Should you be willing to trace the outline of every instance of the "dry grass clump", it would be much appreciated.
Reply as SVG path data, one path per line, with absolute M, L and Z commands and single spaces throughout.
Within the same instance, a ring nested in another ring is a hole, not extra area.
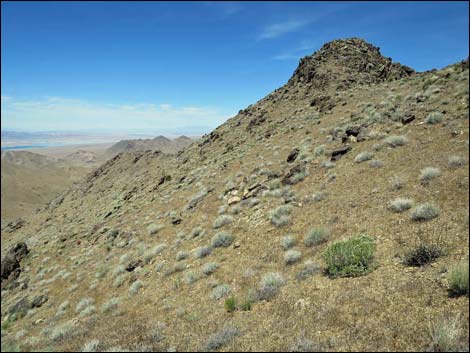
M 281 287 L 285 285 L 286 281 L 283 276 L 279 273 L 275 272 L 271 272 L 266 274 L 263 276 L 257 289 L 253 291 L 249 294 L 249 300 L 253 302 L 265 300 L 269 300 L 275 297 L 278 293 Z
M 436 178 L 437 177 L 441 174 L 441 172 L 439 168 L 431 167 L 425 167 L 427 168 L 422 169 L 419 177 L 420 181 L 423 185 L 428 185 L 431 180 Z
M 281 238 L 281 245 L 284 250 L 287 250 L 291 248 L 295 245 L 296 241 L 294 237 L 290 235 L 287 235 Z
M 143 287 L 143 285 L 142 281 L 138 280 L 135 280 L 131 285 L 129 289 L 129 295 L 132 296 L 136 295 L 138 293 L 139 289 Z
M 304 240 L 304 244 L 308 247 L 314 246 L 318 245 L 327 241 L 329 236 L 329 231 L 323 228 L 313 228 L 305 235 Z
M 385 165 L 384 164 L 381 160 L 373 159 L 374 160 L 370 160 L 368 164 L 371 168 L 381 168 Z
M 67 322 L 55 328 L 51 331 L 49 338 L 53 341 L 62 341 L 72 336 L 74 331 L 74 327 L 72 323 L 71 322 Z
M 204 275 L 208 276 L 216 271 L 219 267 L 218 263 L 212 262 L 208 263 L 207 263 L 202 266 L 201 271 Z
M 394 176 L 390 178 L 390 183 L 393 190 L 399 190 L 403 188 L 405 183 L 402 178 L 401 178 L 398 176 Z
M 296 276 L 295 276 L 298 281 L 304 280 L 314 275 L 319 273 L 321 271 L 321 267 L 318 265 L 309 260 L 305 262 L 302 268 L 298 273 L 297 271 Z
M 390 210 L 397 213 L 403 212 L 411 208 L 413 204 L 413 200 L 399 197 L 394 200 L 390 202 L 389 207 Z
M 217 247 L 227 247 L 231 245 L 234 239 L 234 236 L 228 233 L 224 232 L 219 232 L 212 238 L 211 243 L 212 247 L 216 248 Z
M 94 340 L 89 341 L 83 346 L 81 351 L 84 352 L 96 352 L 100 344 L 100 341 L 96 339 L 92 339 Z
M 463 157 L 454 155 L 448 158 L 448 166 L 451 168 L 458 168 L 465 165 L 466 164 L 466 160 Z
M 428 114 L 425 120 L 426 125 L 427 124 L 431 124 L 432 125 L 440 123 L 443 119 L 443 114 L 439 112 L 433 112 L 429 114 Z
M 411 216 L 412 220 L 417 221 L 425 221 L 430 220 L 439 216 L 440 212 L 438 208 L 429 203 L 425 203 L 417 206 L 412 210 Z
M 213 250 L 209 247 L 203 246 L 195 249 L 194 252 L 196 258 L 202 258 L 208 256 L 212 251 Z
M 213 223 L 213 228 L 216 229 L 220 228 L 226 225 L 231 224 L 234 220 L 234 218 L 232 216 L 228 215 L 220 215 L 220 216 L 216 218 L 216 219 Z
M 227 284 L 220 284 L 213 288 L 211 296 L 213 299 L 218 300 L 230 294 L 231 292 L 231 287 Z
M 441 352 L 449 352 L 460 351 L 460 345 L 459 343 L 462 330 L 460 322 L 460 316 L 455 316 L 451 318 L 446 318 L 439 321 L 435 326 L 431 328 L 431 343 L 428 351 Z
M 197 227 L 193 229 L 190 234 L 190 238 L 194 238 L 203 236 L 205 232 L 203 228 L 201 227 Z
M 292 210 L 291 206 L 286 205 L 282 205 L 269 212 L 269 217 L 271 221 L 272 224 L 278 227 L 281 227 L 286 225 L 290 223 L 290 218 L 289 216 Z
M 224 328 L 216 332 L 209 337 L 205 345 L 204 344 L 204 349 L 210 351 L 221 348 L 226 345 L 240 335 L 240 329 L 233 327 L 224 327 Z
M 301 257 L 301 252 L 296 250 L 291 249 L 291 250 L 286 251 L 284 255 L 284 262 L 286 265 L 290 265 L 295 263 L 299 261 Z
M 147 231 L 149 235 L 153 235 L 158 233 L 162 228 L 163 230 L 163 225 L 152 223 L 151 224 L 147 226 Z
M 469 266 L 468 262 L 462 262 L 457 265 L 450 271 L 448 279 L 449 281 L 449 291 L 452 296 L 469 295 Z
M 370 152 L 366 151 L 360 153 L 355 157 L 354 162 L 356 163 L 360 163 L 365 161 L 370 160 L 373 158 L 374 154 Z
M 408 139 L 404 136 L 400 135 L 393 135 L 389 136 L 383 141 L 391 147 L 397 147 L 406 145 L 408 143 Z

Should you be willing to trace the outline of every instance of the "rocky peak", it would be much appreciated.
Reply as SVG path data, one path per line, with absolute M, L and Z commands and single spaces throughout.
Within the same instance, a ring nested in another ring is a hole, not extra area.
M 293 86 L 300 85 L 308 85 L 314 88 L 322 88 L 333 87 L 336 89 L 345 89 L 356 84 L 366 84 L 375 83 L 388 80 L 393 80 L 412 75 L 414 70 L 398 63 L 393 63 L 391 58 L 387 58 L 381 55 L 379 48 L 359 38 L 351 38 L 347 39 L 334 40 L 323 45 L 322 48 L 310 56 L 307 56 L 301 59 L 299 65 L 295 71 L 288 84 Z

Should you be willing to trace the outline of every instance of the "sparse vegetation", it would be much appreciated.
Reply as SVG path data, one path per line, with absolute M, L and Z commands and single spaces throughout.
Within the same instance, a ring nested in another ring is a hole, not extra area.
M 404 136 L 396 135 L 392 135 L 388 137 L 383 141 L 391 147 L 397 147 L 406 145 L 408 143 L 408 139 Z
M 284 261 L 286 265 L 290 265 L 295 263 L 299 261 L 301 257 L 301 252 L 296 250 L 291 250 L 293 249 L 286 251 L 284 255 Z
M 219 266 L 218 264 L 214 262 L 210 262 L 203 265 L 201 270 L 204 275 L 208 276 L 213 273 L 217 270 Z
M 426 124 L 430 124 L 432 125 L 440 123 L 443 119 L 443 114 L 439 112 L 433 112 L 429 114 L 428 114 L 425 120 Z
M 138 293 L 139 289 L 143 287 L 143 285 L 142 281 L 138 280 L 135 280 L 131 285 L 129 289 L 129 294 L 132 296 L 136 295 Z
M 211 243 L 212 247 L 216 248 L 217 247 L 227 247 L 231 245 L 234 239 L 233 235 L 230 234 L 225 232 L 219 232 L 212 238 Z
M 234 220 L 235 219 L 231 216 L 227 215 L 221 215 L 214 221 L 213 226 L 213 228 L 216 229 L 220 228 L 226 225 L 231 224 Z
M 422 168 L 420 176 L 420 180 L 423 185 L 427 185 L 433 179 L 434 179 L 440 175 L 441 173 L 439 168 L 431 167 L 427 167 L 423 169 Z
M 435 218 L 439 216 L 440 212 L 438 208 L 429 203 L 425 203 L 417 206 L 412 210 L 411 216 L 412 220 L 417 221 L 427 221 Z
M 370 152 L 365 151 L 360 153 L 355 157 L 354 162 L 359 163 L 370 160 L 373 158 L 374 154 Z
M 235 297 L 230 297 L 226 299 L 224 305 L 226 311 L 229 312 L 233 312 L 236 310 L 237 306 Z
M 421 243 L 415 248 L 408 251 L 405 255 L 404 260 L 404 264 L 408 266 L 414 266 L 416 267 L 425 265 L 434 261 L 443 254 L 442 250 L 435 244 L 431 244 Z
M 431 329 L 431 343 L 429 351 L 440 352 L 450 352 L 459 351 L 459 341 L 462 329 L 459 316 L 455 316 L 442 319 Z
M 457 265 L 453 268 L 451 270 L 449 274 L 449 291 L 452 296 L 469 295 L 469 266 L 468 262 L 462 262 Z
M 403 212 L 411 208 L 413 204 L 413 200 L 399 197 L 394 200 L 390 202 L 389 207 L 390 210 L 397 213 Z
M 212 295 L 211 295 L 213 299 L 218 300 L 230 294 L 231 292 L 231 287 L 227 284 L 220 284 L 213 288 Z
M 281 238 L 281 245 L 284 250 L 287 250 L 291 248 L 295 245 L 296 241 L 294 237 L 290 235 L 287 235 Z
M 207 350 L 214 350 L 220 348 L 225 345 L 232 341 L 241 334 L 238 328 L 230 327 L 226 327 L 211 335 L 206 343 L 204 348 Z
M 271 221 L 272 224 L 278 227 L 281 227 L 286 225 L 289 224 L 290 218 L 289 216 L 292 210 L 290 206 L 286 205 L 282 205 L 273 210 L 269 213 L 269 217 Z
M 151 224 L 147 226 L 147 231 L 149 235 L 154 235 L 158 233 L 162 228 L 163 230 L 163 226 L 159 224 L 151 223 Z
M 326 229 L 322 228 L 313 228 L 305 235 L 304 240 L 304 244 L 308 247 L 314 246 L 318 245 L 327 241 L 329 236 L 329 232 Z
M 466 164 L 466 160 L 463 157 L 459 156 L 453 155 L 448 158 L 448 164 L 450 168 L 458 168 L 465 165 Z
M 330 246 L 323 255 L 323 257 L 326 263 L 326 271 L 328 275 L 334 278 L 337 277 L 353 277 L 365 275 L 373 269 L 373 262 L 375 250 L 375 244 L 373 239 L 366 235 L 358 235 L 343 241 L 338 242 Z
M 208 256 L 212 251 L 213 250 L 209 247 L 204 246 L 202 247 L 196 248 L 194 252 L 196 258 L 202 258 Z

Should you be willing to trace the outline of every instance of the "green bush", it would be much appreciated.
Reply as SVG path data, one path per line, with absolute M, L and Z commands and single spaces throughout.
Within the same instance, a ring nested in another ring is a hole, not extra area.
M 450 294 L 453 296 L 469 295 L 469 266 L 468 262 L 466 263 L 461 263 L 454 267 L 451 271 L 449 275 Z
M 375 248 L 375 244 L 373 239 L 366 235 L 357 235 L 347 240 L 333 244 L 327 249 L 323 255 L 323 257 L 326 263 L 326 270 L 327 274 L 334 278 L 337 277 L 354 277 L 366 274 L 372 270 Z
M 227 312 L 234 312 L 236 309 L 236 299 L 234 297 L 230 297 L 226 299 L 225 302 L 224 306 Z

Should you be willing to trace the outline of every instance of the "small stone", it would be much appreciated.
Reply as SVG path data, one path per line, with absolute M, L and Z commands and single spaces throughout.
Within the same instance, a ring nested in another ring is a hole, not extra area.
M 240 202 L 241 198 L 237 196 L 233 196 L 235 197 L 231 197 L 228 201 L 228 204 L 229 206 L 236 203 Z

